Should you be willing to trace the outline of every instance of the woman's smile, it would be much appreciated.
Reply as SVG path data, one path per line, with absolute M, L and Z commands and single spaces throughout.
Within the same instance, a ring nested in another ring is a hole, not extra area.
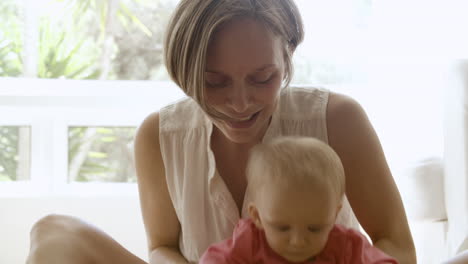
M 224 119 L 223 121 L 230 127 L 234 129 L 244 129 L 252 127 L 256 122 L 257 118 L 259 115 L 261 111 L 259 111 L 249 116 L 247 116 L 243 118 L 234 118 Z

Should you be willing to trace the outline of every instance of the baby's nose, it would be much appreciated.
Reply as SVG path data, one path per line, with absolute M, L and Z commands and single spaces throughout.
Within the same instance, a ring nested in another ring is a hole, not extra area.
M 306 240 L 305 235 L 298 233 L 291 235 L 290 244 L 293 246 L 298 248 L 302 247 L 306 244 Z

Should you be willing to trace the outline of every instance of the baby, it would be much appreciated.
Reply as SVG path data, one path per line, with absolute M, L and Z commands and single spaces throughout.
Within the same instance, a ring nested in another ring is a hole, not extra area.
M 266 263 L 270 264 L 303 263 L 317 264 L 324 263 L 350 263 L 354 264 L 381 263 L 397 263 L 397 261 L 371 245 L 365 237 L 357 231 L 335 224 L 336 219 L 341 207 L 345 189 L 345 179 L 343 167 L 337 154 L 326 144 L 316 139 L 308 137 L 284 137 L 265 144 L 260 144 L 252 149 L 247 167 L 248 191 L 252 196 L 252 201 L 247 208 L 251 219 L 243 219 L 237 224 L 232 238 L 211 246 L 200 259 L 200 264 L 220 264 L 224 263 L 235 264 Z

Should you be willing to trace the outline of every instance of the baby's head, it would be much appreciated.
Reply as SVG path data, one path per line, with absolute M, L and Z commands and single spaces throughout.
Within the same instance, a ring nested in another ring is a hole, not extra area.
M 259 144 L 252 149 L 247 167 L 247 175 L 249 192 L 253 195 L 252 202 L 249 206 L 249 213 L 257 227 L 264 230 L 268 244 L 275 252 L 290 262 L 301 262 L 313 258 L 323 249 L 340 209 L 345 187 L 344 171 L 338 155 L 326 144 L 316 139 L 308 137 L 284 137 L 265 144 Z

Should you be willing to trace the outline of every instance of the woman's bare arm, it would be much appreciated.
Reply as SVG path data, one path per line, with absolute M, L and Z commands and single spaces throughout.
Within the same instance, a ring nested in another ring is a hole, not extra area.
M 175 212 L 172 202 L 169 195 L 166 181 L 164 165 L 161 156 L 159 138 L 159 114 L 155 113 L 146 118 L 146 119 L 139 128 L 135 140 L 135 157 L 141 208 L 148 241 L 150 264 L 179 263 L 189 263 L 181 254 L 178 247 L 180 224 Z
M 361 224 L 372 240 L 374 245 L 396 259 L 403 264 L 416 264 L 416 257 L 415 250 L 401 198 L 387 163 L 379 140 L 362 107 L 354 100 L 346 96 L 331 93 L 327 111 L 327 122 L 329 142 L 330 146 L 337 152 L 341 159 L 345 170 L 346 178 L 346 193 L 353 210 Z

